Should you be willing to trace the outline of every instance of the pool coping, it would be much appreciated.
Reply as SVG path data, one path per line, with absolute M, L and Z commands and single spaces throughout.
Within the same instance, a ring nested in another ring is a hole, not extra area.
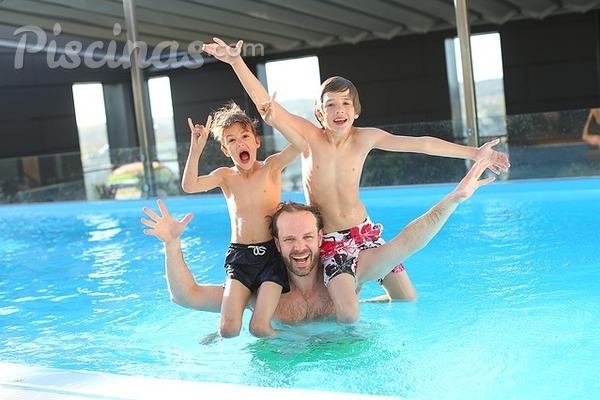
M 171 398 L 175 395 L 178 400 L 195 399 L 201 398 L 205 400 L 213 399 L 234 398 L 249 400 L 282 400 L 304 400 L 308 398 L 312 400 L 385 400 L 398 399 L 396 397 L 321 391 L 302 389 L 254 387 L 235 384 L 193 381 L 113 374 L 94 371 L 71 370 L 0 362 L 0 398 L 7 399 L 49 400 L 60 399 L 70 400 L 87 399 L 116 399 L 121 400 L 144 399 L 160 399 Z

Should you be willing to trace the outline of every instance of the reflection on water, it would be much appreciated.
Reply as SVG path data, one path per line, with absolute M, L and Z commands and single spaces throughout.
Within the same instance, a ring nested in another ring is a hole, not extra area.
M 374 338 L 367 332 L 363 331 L 359 325 L 350 327 L 341 326 L 334 322 L 320 322 L 301 327 L 294 326 L 280 332 L 277 337 L 253 341 L 243 349 L 250 354 L 251 359 L 244 373 L 245 383 L 262 386 L 293 387 L 301 382 L 310 385 L 309 381 L 321 382 L 320 386 L 327 386 L 327 382 L 339 374 L 349 374 L 361 368 L 362 360 L 369 359 L 376 342 Z M 323 390 L 334 390 L 331 384 Z
M 115 278 L 122 275 L 126 272 L 129 262 L 126 258 L 124 251 L 123 245 L 118 243 L 115 243 L 102 246 L 95 246 L 85 250 L 83 253 L 83 259 L 90 263 L 94 272 L 88 274 L 89 277 L 95 279 L 102 279 L 102 282 L 107 282 L 103 279 L 110 281 L 110 278 Z
M 101 241 L 108 241 L 123 231 L 119 226 L 119 220 L 108 214 L 85 214 L 79 216 L 78 219 L 82 221 L 88 230 L 89 240 L 90 242 Z
M 245 348 L 252 356 L 253 365 L 269 370 L 277 371 L 283 369 L 293 369 L 300 364 L 308 363 L 323 364 L 340 362 L 342 359 L 360 356 L 369 351 L 373 345 L 373 339 L 369 337 L 368 332 L 363 332 L 359 326 L 341 326 L 333 321 L 307 324 L 301 327 L 295 326 L 280 331 L 276 337 L 253 342 Z

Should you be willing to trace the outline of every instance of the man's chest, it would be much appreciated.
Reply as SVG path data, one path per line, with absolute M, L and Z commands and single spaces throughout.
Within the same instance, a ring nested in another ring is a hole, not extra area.
M 322 318 L 334 314 L 335 311 L 332 300 L 327 296 L 319 295 L 306 299 L 300 296 L 284 294 L 281 298 L 277 308 L 274 314 L 274 318 L 282 322 L 299 322 Z

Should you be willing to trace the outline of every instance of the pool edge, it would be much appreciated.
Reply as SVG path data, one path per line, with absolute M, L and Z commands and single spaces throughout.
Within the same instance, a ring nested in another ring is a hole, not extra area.
M 176 394 L 178 400 L 193 399 L 208 399 L 238 398 L 250 400 L 279 400 L 283 398 L 287 400 L 304 400 L 308 398 L 316 400 L 326 399 L 331 400 L 374 400 L 399 399 L 395 397 L 335 392 L 316 391 L 304 389 L 254 387 L 235 384 L 177 380 L 138 376 L 121 375 L 92 371 L 70 370 L 46 367 L 0 362 L 0 397 L 13 399 L 26 398 L 31 400 L 64 398 L 69 399 L 157 399 L 172 398 Z

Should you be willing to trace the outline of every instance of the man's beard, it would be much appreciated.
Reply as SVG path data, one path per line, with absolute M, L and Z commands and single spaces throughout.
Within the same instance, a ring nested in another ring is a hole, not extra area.
M 287 257 L 282 257 L 284 263 L 289 273 L 301 277 L 309 275 L 316 266 L 319 260 L 318 257 L 315 257 L 313 252 L 310 252 L 308 256 L 308 262 L 307 266 L 305 266 L 298 268 L 294 265 L 294 261 L 291 257 L 299 253 L 292 253 Z

